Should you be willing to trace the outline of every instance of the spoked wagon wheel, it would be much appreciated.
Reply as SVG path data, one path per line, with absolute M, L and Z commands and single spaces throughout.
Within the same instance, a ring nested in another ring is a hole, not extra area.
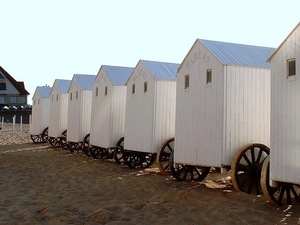
M 180 181 L 190 180 L 191 181 L 195 180 L 199 181 L 203 180 L 207 176 L 210 171 L 210 167 L 193 166 L 184 164 L 176 163 L 174 163 L 174 151 L 172 151 L 170 155 L 169 162 L 171 175 L 177 180 Z
M 245 146 L 238 151 L 235 156 L 233 160 L 231 168 L 232 172 L 232 182 L 234 187 L 237 191 L 241 191 L 245 192 L 249 194 L 253 194 L 260 195 L 262 192 L 260 184 L 261 173 L 262 165 L 264 161 L 269 154 L 270 150 L 267 146 L 258 143 L 254 143 Z
M 48 127 L 44 129 L 42 133 L 43 134 L 35 135 L 31 135 L 31 140 L 35 143 L 46 143 L 48 140 Z
M 49 143 L 50 143 L 52 147 L 60 147 L 61 143 L 61 142 L 60 138 L 49 137 L 51 138 L 49 138 Z
M 42 143 L 43 141 L 42 135 L 40 134 L 38 135 L 31 135 L 31 140 L 35 143 Z
M 131 152 L 123 151 L 123 154 L 122 155 L 126 165 L 131 168 L 136 168 L 139 163 L 140 165 L 140 162 L 141 160 L 139 156 Z
M 117 142 L 115 147 L 113 156 L 115 160 L 116 163 L 119 164 L 124 164 L 123 152 L 124 146 L 124 137 L 121 137 Z
M 48 127 L 44 129 L 42 133 L 42 139 L 44 143 L 48 142 Z
M 60 138 L 61 142 L 61 145 L 63 149 L 67 150 L 68 149 L 67 136 L 67 130 L 66 130 L 62 133 L 62 137 Z
M 283 205 L 284 203 L 285 202 L 290 205 L 292 204 L 292 200 L 294 200 L 298 202 L 300 202 L 300 186 L 299 184 L 295 184 L 282 182 L 276 182 L 276 187 L 271 187 L 269 183 L 269 173 L 270 157 L 268 156 L 265 160 L 262 167 L 261 176 L 261 187 L 264 195 L 267 200 L 272 203 L 279 205 Z
M 106 149 L 100 147 L 94 146 L 93 145 L 90 149 L 90 154 L 93 158 L 98 159 L 106 158 Z
M 157 159 L 156 159 L 159 169 L 162 174 L 166 176 L 170 175 L 170 171 L 169 160 L 171 152 L 174 150 L 174 138 L 169 138 L 171 139 L 166 140 L 160 147 L 157 154 Z
M 74 153 L 75 150 L 79 150 L 80 148 L 80 146 L 78 142 L 71 142 L 68 144 L 68 148 L 72 154 L 73 153 Z
M 91 156 L 89 148 L 90 137 L 90 133 L 88 134 L 84 137 L 82 150 L 84 154 L 85 153 L 87 156 Z

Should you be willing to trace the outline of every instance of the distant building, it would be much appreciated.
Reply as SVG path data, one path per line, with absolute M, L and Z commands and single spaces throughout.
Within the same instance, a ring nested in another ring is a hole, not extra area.
M 0 66 L 0 105 L 12 106 L 27 105 L 27 98 L 29 94 L 29 92 L 25 89 L 24 82 L 20 82 L 15 80 L 11 75 Z

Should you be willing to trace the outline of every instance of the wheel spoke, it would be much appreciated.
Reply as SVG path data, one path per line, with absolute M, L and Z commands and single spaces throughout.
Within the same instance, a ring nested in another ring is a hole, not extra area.
M 252 165 L 252 164 L 246 154 L 244 153 L 242 157 L 244 158 L 249 166 Z
M 295 200 L 299 202 L 300 200 L 299 201 L 299 196 L 296 191 L 293 185 L 291 185 L 291 190 L 295 198 Z
M 251 194 L 253 183 L 254 185 L 254 178 L 250 178 L 250 181 L 247 192 L 249 194 Z
M 260 177 L 259 179 L 255 177 L 253 178 L 255 182 L 256 192 L 256 194 L 259 195 L 261 194 L 260 185 Z
M 262 162 L 260 161 L 263 151 L 264 150 L 260 148 L 259 153 L 257 157 L 256 164 L 260 164 Z
M 285 185 L 284 184 L 281 188 L 280 193 L 278 200 L 278 204 L 281 205 L 282 203 L 283 196 L 286 189 Z
M 189 171 L 188 168 L 185 168 L 185 173 L 183 177 L 183 180 L 186 180 L 187 175 Z M 186 167 L 186 166 L 185 165 L 185 167 Z
M 291 204 L 291 196 L 290 189 L 290 185 L 288 185 L 286 189 L 287 198 L 287 202 L 290 206 Z
M 252 147 L 251 150 L 251 163 L 252 165 L 255 161 L 254 147 Z

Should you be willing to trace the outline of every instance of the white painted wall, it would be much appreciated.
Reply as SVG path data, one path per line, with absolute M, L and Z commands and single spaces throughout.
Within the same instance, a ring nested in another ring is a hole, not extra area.
M 174 135 L 175 115 L 176 83 L 173 81 L 156 81 L 144 66 L 142 63 L 138 63 L 127 83 L 127 97 L 126 104 L 125 127 L 125 133 L 124 148 L 128 150 L 151 153 L 157 153 L 159 146 L 169 137 Z M 148 88 L 147 93 L 144 93 L 144 82 L 147 81 Z M 136 93 L 132 95 L 132 84 L 135 84 Z
M 195 165 L 219 167 L 222 165 L 230 165 L 235 154 L 240 148 L 247 144 L 254 142 L 269 144 L 270 136 L 270 82 L 270 70 L 251 68 L 228 66 L 223 66 L 200 42 L 196 42 L 188 54 L 178 72 L 177 77 L 177 91 L 175 137 L 175 162 Z M 206 69 L 212 69 L 212 84 L 206 84 Z M 184 87 L 184 78 L 188 73 L 190 77 L 190 86 L 186 91 Z
M 300 63 L 300 46 L 299 42 L 300 38 L 300 27 L 298 26 L 277 50 L 276 54 L 271 59 L 271 95 L 271 129 L 270 178 L 273 180 L 300 184 L 300 178 L 299 174 L 300 168 L 300 85 L 299 73 Z M 296 58 L 296 75 L 287 79 L 287 60 L 291 58 Z
M 37 90 L 36 89 L 34 96 L 33 95 L 32 115 L 32 122 L 30 128 L 30 134 L 33 135 L 37 135 L 42 134 L 43 130 L 49 126 L 49 122 L 50 104 L 50 98 L 42 98 Z
M 49 127 L 48 136 L 51 137 L 58 138 L 56 137 L 61 137 L 63 132 L 67 129 L 68 106 L 68 93 L 61 93 L 59 89 L 57 83 L 54 83 L 50 95 L 50 110 Z

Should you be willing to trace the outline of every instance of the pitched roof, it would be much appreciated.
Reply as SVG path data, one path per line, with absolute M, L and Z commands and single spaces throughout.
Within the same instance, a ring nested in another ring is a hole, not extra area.
M 37 86 L 36 90 L 39 94 L 41 98 L 50 98 L 51 87 L 47 86 Z
M 56 79 L 54 83 L 56 83 L 60 92 L 63 93 L 67 93 L 70 85 L 71 84 L 71 80 L 57 79 Z
M 286 41 L 294 32 L 300 25 L 300 21 L 295 27 L 288 35 L 276 49 L 269 57 L 267 60 L 267 62 L 271 62 L 270 61 L 273 57 L 278 51 Z
M 73 79 L 76 79 L 81 90 L 92 90 L 93 84 L 96 77 L 96 75 L 77 74 L 74 74 Z
M 174 63 L 161 62 L 145 60 L 140 60 L 140 61 L 148 70 L 154 78 L 154 79 L 159 80 L 172 80 L 172 81 L 176 80 L 177 70 L 180 64 Z
M 266 62 L 267 58 L 274 52 L 275 48 L 255 46 L 251 45 L 239 44 L 224 42 L 215 41 L 200 39 L 196 39 L 200 42 L 224 65 L 234 65 L 251 67 L 266 68 L 270 68 L 270 64 Z
M 29 92 L 25 89 L 24 82 L 19 82 L 14 79 L 11 75 L 0 66 L 0 72 L 9 80 L 12 85 L 16 88 L 20 95 L 29 95 Z
M 125 85 L 127 81 L 134 69 L 135 68 L 128 67 L 112 66 L 102 65 L 102 67 L 106 73 L 109 79 L 111 84 L 117 86 Z

